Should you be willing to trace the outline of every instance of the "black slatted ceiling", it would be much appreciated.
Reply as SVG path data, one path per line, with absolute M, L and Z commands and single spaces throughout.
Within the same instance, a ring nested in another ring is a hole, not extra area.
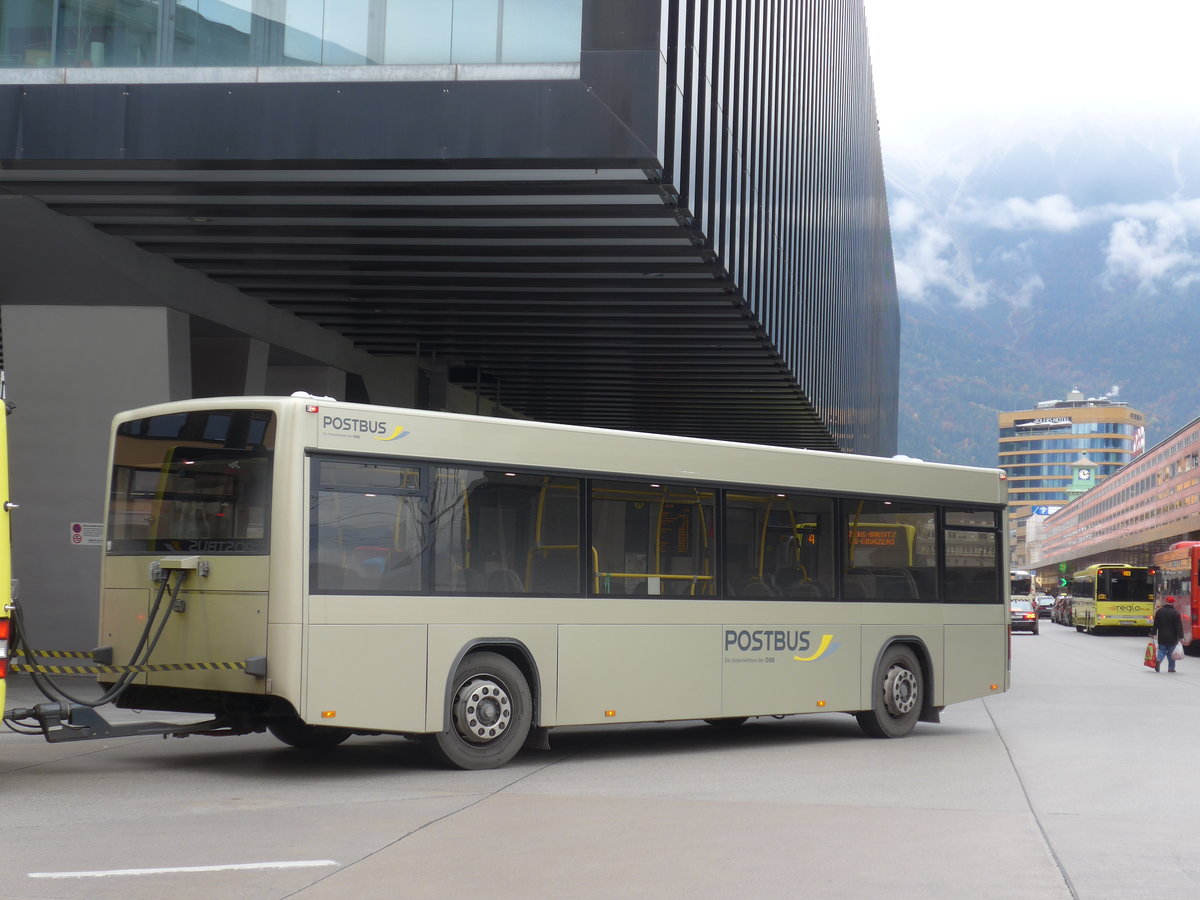
M 213 168 L 181 171 L 113 166 L 91 172 L 19 162 L 0 173 L 7 190 L 32 195 L 63 215 L 73 216 L 276 307 L 343 335 L 369 354 L 418 358 L 446 366 L 451 378 L 523 414 L 543 420 L 836 450 L 768 338 L 688 217 L 654 174 L 638 170 L 358 169 L 325 170 Z

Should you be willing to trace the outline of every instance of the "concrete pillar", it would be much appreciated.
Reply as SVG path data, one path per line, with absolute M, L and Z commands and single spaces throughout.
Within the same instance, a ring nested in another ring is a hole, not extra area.
M 13 576 L 20 580 L 20 598 L 31 640 L 45 649 L 91 649 L 97 642 L 101 545 L 72 543 L 71 523 L 102 523 L 108 488 L 107 454 L 112 415 L 122 410 L 191 396 L 191 375 L 188 316 L 162 307 L 4 305 L 0 310 L 9 398 L 16 408 L 8 420 L 11 494 L 20 507 L 12 516 Z
M 206 397 L 260 395 L 266 392 L 269 346 L 266 342 L 247 337 L 208 337 L 198 336 L 192 338 L 192 379 L 193 397 Z

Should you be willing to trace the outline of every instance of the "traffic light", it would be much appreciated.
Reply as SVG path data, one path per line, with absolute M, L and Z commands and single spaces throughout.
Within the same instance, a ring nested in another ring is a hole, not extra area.
M 1068 579 L 1064 576 L 1059 576 L 1059 587 L 1065 588 L 1068 584 Z

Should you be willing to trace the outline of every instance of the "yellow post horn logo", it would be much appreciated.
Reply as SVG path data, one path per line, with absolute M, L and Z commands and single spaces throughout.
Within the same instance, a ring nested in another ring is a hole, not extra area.
M 375 436 L 374 439 L 381 441 L 392 441 L 405 436 L 409 433 L 405 431 L 404 426 L 396 426 L 390 434 L 386 436 Z

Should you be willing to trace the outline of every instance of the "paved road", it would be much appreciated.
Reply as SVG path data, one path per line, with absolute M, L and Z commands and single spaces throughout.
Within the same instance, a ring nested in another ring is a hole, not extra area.
M 922 725 L 906 740 L 884 741 L 862 738 L 852 718 L 833 715 L 754 721 L 732 732 L 691 724 L 562 730 L 552 737 L 552 751 L 528 751 L 498 772 L 451 772 L 432 768 L 414 742 L 358 737 L 330 755 L 310 755 L 283 747 L 267 736 L 173 740 L 143 738 L 61 745 L 5 733 L 0 744 L 0 898 L 211 898 L 405 898 L 817 897 L 1119 898 L 1194 896 L 1200 888 L 1200 858 L 1187 835 L 1200 797 L 1187 779 L 1200 739 L 1200 660 L 1185 660 L 1178 675 L 1156 675 L 1141 667 L 1141 637 L 1089 637 L 1043 621 L 1041 636 L 1013 636 L 1013 689 L 1003 696 L 951 706 L 940 725 Z M 30 697 L 24 681 L 12 681 L 10 706 Z

